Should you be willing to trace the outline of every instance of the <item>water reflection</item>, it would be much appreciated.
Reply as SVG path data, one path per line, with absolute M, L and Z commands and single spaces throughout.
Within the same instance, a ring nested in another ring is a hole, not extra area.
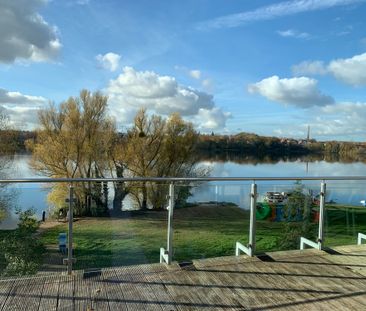
M 313 162 L 317 162 L 322 161 L 330 163 L 348 163 L 361 162 L 366 164 L 366 159 L 362 154 L 356 155 L 347 155 L 335 153 L 322 154 L 302 155 L 275 155 L 277 154 L 270 155 L 266 154 L 248 155 L 243 155 L 239 153 L 227 152 L 221 152 L 219 153 L 213 153 L 199 154 L 199 158 L 201 161 L 220 162 L 233 162 L 239 164 L 251 164 L 255 165 L 260 164 L 275 164 L 281 162 L 303 162 L 304 164 Z
M 361 159 L 354 161 L 344 158 L 317 155 L 309 157 L 276 157 L 270 156 L 260 157 L 242 156 L 230 154 L 216 155 L 202 159 L 201 164 L 211 169 L 211 176 L 220 177 L 251 177 L 260 176 L 264 177 L 283 176 L 289 177 L 308 176 L 339 176 L 366 175 L 366 159 Z M 250 183 L 227 183 L 212 182 L 203 184 L 193 190 L 193 195 L 188 201 L 193 202 L 206 202 L 210 201 L 223 202 L 232 202 L 243 208 L 248 208 Z M 42 184 L 18 184 L 11 186 L 17 189 L 18 193 L 16 205 L 24 209 L 34 208 L 39 218 L 44 210 L 48 216 L 51 212 L 46 201 L 48 191 Z M 344 182 L 327 182 L 327 200 L 332 200 L 338 203 L 360 205 L 360 200 L 366 199 L 366 183 L 358 181 L 348 181 Z M 40 177 L 29 166 L 30 155 L 16 155 L 13 161 L 12 178 Z M 267 191 L 287 191 L 293 187 L 293 182 L 283 182 L 279 183 L 269 182 L 259 184 L 258 189 L 262 195 Z M 320 182 L 308 182 L 306 186 L 318 194 L 320 187 Z M 7 221 L 0 224 L 2 228 L 14 225 L 14 214 Z M 125 202 L 127 207 L 129 202 Z

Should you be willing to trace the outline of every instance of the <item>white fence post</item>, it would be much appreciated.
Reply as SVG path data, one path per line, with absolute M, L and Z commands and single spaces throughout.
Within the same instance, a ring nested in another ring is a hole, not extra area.
M 323 248 L 324 244 L 324 230 L 325 210 L 325 203 L 326 187 L 326 183 L 323 181 L 321 184 L 320 196 L 319 213 L 319 222 L 318 241 L 318 247 L 320 251 Z
M 69 189 L 69 201 L 68 222 L 68 250 L 67 267 L 67 271 L 68 275 L 72 275 L 73 257 L 73 202 L 74 198 L 73 197 L 74 193 L 74 189 L 72 185 L 73 184 L 70 184 Z
M 166 262 L 166 263 L 170 265 L 172 261 L 173 253 L 173 217 L 175 201 L 175 196 L 174 185 L 172 182 L 169 186 L 169 195 L 168 216 L 168 221 L 167 242 L 167 249 L 161 248 L 160 251 L 160 263 Z
M 240 242 L 236 242 L 236 247 L 235 252 L 236 256 L 239 256 L 241 251 L 252 257 L 254 256 L 256 243 L 256 208 L 257 190 L 257 186 L 254 182 L 251 186 L 251 192 L 250 197 L 251 195 L 250 206 L 250 218 L 249 237 L 249 241 L 248 246 L 243 246 Z

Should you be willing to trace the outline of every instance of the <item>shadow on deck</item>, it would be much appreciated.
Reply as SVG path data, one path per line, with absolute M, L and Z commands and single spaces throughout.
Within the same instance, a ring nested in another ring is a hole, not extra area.
M 156 264 L 104 269 L 88 273 L 79 270 L 72 276 L 57 274 L 45 276 L 0 281 L 0 310 L 165 310 L 291 310 L 366 310 L 366 245 L 337 247 L 331 252 L 313 250 L 277 252 L 251 258 L 246 256 L 234 257 L 224 257 L 193 261 L 192 265 L 187 266 Z

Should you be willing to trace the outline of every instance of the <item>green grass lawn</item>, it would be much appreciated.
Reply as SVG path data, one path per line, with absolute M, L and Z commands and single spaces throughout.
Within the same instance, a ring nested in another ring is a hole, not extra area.
M 78 220 L 74 224 L 74 237 L 76 264 L 77 269 L 159 262 L 159 249 L 166 246 L 167 211 L 149 211 L 144 213 L 128 213 L 129 217 L 119 218 L 87 218 Z M 234 206 L 208 205 L 176 209 L 174 213 L 174 260 L 181 261 L 219 256 L 233 255 L 236 241 L 246 244 L 248 240 L 249 220 L 249 213 Z M 330 246 L 349 244 L 355 244 L 357 232 L 366 232 L 366 210 L 359 209 L 354 211 L 354 215 L 350 214 L 346 217 L 345 211 L 335 210 L 328 211 L 325 225 L 327 237 L 325 242 Z M 257 222 L 257 252 L 278 250 L 277 242 L 282 236 L 285 224 L 266 220 Z M 42 233 L 41 238 L 44 244 L 57 244 L 58 232 L 67 232 L 67 224 L 61 224 Z M 347 227 L 347 218 L 349 227 Z

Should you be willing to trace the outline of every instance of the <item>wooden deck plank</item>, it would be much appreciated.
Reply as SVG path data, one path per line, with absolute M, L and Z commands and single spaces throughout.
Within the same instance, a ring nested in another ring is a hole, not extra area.
M 133 288 L 135 292 L 139 293 L 140 299 L 143 302 L 140 307 L 142 309 L 146 309 L 158 311 L 162 311 L 163 310 L 156 295 L 154 294 L 153 290 L 146 280 L 143 268 L 138 266 L 133 266 L 125 270 L 125 273 L 122 272 L 120 276 L 120 281 L 123 282 L 129 283 L 132 288 Z
M 217 299 L 215 292 L 205 284 L 205 280 L 194 275 L 198 273 L 195 271 L 183 271 L 185 270 L 172 273 L 160 274 L 161 281 L 162 281 L 170 294 L 177 304 L 177 309 L 182 310 L 205 310 L 224 310 L 232 309 L 233 306 L 229 303 L 223 302 L 226 298 L 220 299 L 222 300 Z
M 39 304 L 41 298 L 41 294 L 43 287 L 43 278 L 28 278 L 23 279 L 17 278 L 12 287 L 9 297 L 3 307 L 3 310 L 24 310 L 26 305 L 27 310 L 38 310 Z
M 127 307 L 123 293 L 119 285 L 118 278 L 116 277 L 114 269 L 105 269 L 107 270 L 103 270 L 103 281 L 104 287 L 110 310 L 128 310 Z
M 189 272 L 189 274 L 193 281 L 198 282 L 192 277 L 196 275 L 196 279 L 200 279 L 202 283 L 203 290 L 203 294 L 204 294 L 208 297 L 209 301 L 213 301 L 217 305 L 223 304 L 225 310 L 236 310 L 240 309 L 242 310 L 246 303 L 242 304 L 238 298 L 231 294 L 231 290 L 227 291 L 226 284 L 222 286 L 222 283 L 220 279 L 213 277 L 215 276 L 211 273 L 195 271 Z
M 59 280 L 58 302 L 57 309 L 58 311 L 65 310 L 73 310 L 75 306 L 74 301 L 74 276 L 61 276 Z
M 15 281 L 11 280 L 7 281 L 3 280 L 5 281 L 0 281 L 0 311 L 2 311 L 5 304 L 7 300 L 10 296 L 10 294 L 14 285 Z
M 131 295 L 133 296 L 126 297 L 127 301 L 131 304 L 131 309 L 134 309 L 136 307 L 140 310 L 151 310 L 162 311 L 163 309 L 161 305 L 162 301 L 158 299 L 159 297 L 158 293 L 155 293 L 152 287 L 146 279 L 146 274 L 148 274 L 147 265 L 143 265 L 139 266 L 133 266 L 125 268 L 118 269 L 118 279 L 121 286 L 128 289 L 128 294 L 130 294 L 130 290 L 135 293 Z M 137 299 L 140 302 L 136 302 Z
M 25 298 L 19 303 L 22 305 L 22 309 L 25 305 L 27 309 L 28 310 L 33 310 L 37 311 L 39 308 L 40 303 L 42 295 L 45 279 L 43 278 L 30 278 L 26 288 L 27 292 Z
M 91 309 L 93 310 L 108 311 L 110 310 L 105 286 L 104 285 L 104 276 L 101 272 L 101 274 L 96 276 L 88 277 L 88 282 L 89 292 L 91 296 L 90 298 L 91 302 Z
M 130 282 L 124 282 L 125 279 L 129 280 L 130 278 L 128 274 L 128 270 L 127 269 L 122 267 L 114 270 L 114 276 L 115 276 L 114 280 L 117 284 L 119 288 L 120 292 L 123 296 L 121 297 L 124 302 L 125 302 L 127 310 L 131 311 L 146 310 L 145 303 L 141 297 L 141 293 L 137 292 Z
M 187 278 L 183 271 L 179 271 L 174 273 L 160 273 L 159 276 L 162 283 L 164 284 L 167 291 L 176 303 L 176 308 L 179 310 L 196 310 L 200 305 L 203 309 L 205 305 L 197 295 L 197 289 L 193 290 L 191 285 L 190 287 L 190 282 Z
M 335 254 L 312 250 L 269 253 L 267 258 L 250 258 L 246 256 L 219 258 L 212 258 L 205 260 L 196 260 L 193 265 L 181 269 L 178 265 L 155 264 L 103 269 L 100 274 L 84 278 L 82 271 L 76 271 L 72 277 L 59 274 L 32 278 L 19 278 L 0 282 L 0 310 L 86 310 L 90 309 L 103 311 L 120 310 L 152 310 L 156 311 L 181 310 L 317 310 L 366 310 L 366 247 L 344 246 L 338 248 Z
M 58 297 L 59 283 L 59 278 L 55 275 L 56 276 L 49 277 L 45 280 L 43 288 L 41 300 L 40 299 L 39 311 L 56 310 L 57 310 Z
M 8 298 L 3 306 L 3 310 L 5 311 L 10 310 L 19 310 L 19 305 L 18 307 L 17 302 L 19 302 L 19 298 L 23 296 L 25 291 L 23 286 L 26 282 L 26 280 L 22 280 L 21 278 L 17 278 L 14 282 L 10 292 Z
M 152 276 L 160 273 L 164 273 L 170 271 L 166 265 L 162 265 L 147 265 L 139 266 L 139 269 L 135 271 L 140 273 L 140 278 L 137 273 L 137 282 L 143 282 L 146 288 L 146 290 L 152 294 L 150 298 L 155 304 L 159 306 L 159 310 L 168 310 L 170 311 L 177 310 L 175 306 L 174 302 L 172 298 L 168 293 L 166 289 L 160 282 L 156 282 L 156 278 Z
M 84 279 L 82 275 L 78 275 L 74 277 L 73 287 L 74 289 L 74 295 L 73 297 L 75 310 L 80 310 L 91 309 L 92 301 L 91 303 L 91 298 L 90 289 L 88 285 L 88 280 Z

